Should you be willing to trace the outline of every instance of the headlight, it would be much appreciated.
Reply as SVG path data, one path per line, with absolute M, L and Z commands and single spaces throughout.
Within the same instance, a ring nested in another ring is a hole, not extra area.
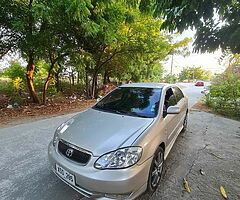
M 54 134 L 53 141 L 53 145 L 54 147 L 59 139 L 59 135 L 64 133 L 68 128 L 74 121 L 74 120 L 72 117 L 71 119 L 61 124 L 56 130 Z
M 125 147 L 127 148 L 122 148 L 112 152 L 110 152 L 101 156 L 94 164 L 95 168 L 100 169 L 119 169 L 126 168 L 132 166 L 138 162 L 141 157 L 142 153 L 142 148 L 140 147 Z

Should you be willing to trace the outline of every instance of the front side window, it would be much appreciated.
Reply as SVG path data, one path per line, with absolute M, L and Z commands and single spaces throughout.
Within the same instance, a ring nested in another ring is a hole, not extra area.
M 174 93 L 176 97 L 177 102 L 179 102 L 183 97 L 184 99 L 184 96 L 182 92 L 178 87 L 174 87 Z
M 177 103 L 176 98 L 172 89 L 173 88 L 169 88 L 166 92 L 165 98 L 164 98 L 163 113 L 163 117 L 166 117 L 167 115 L 167 110 L 169 106 L 175 106 Z
M 167 109 L 169 106 L 175 106 L 177 103 L 176 98 L 173 92 L 172 88 L 169 88 L 166 92 L 164 104 L 164 106 L 165 104 Z
M 131 87 L 119 87 L 105 97 L 92 108 L 108 112 L 112 112 L 114 113 L 127 115 L 140 117 L 151 118 L 156 117 L 158 113 L 159 105 L 162 89 L 160 88 L 151 88 Z

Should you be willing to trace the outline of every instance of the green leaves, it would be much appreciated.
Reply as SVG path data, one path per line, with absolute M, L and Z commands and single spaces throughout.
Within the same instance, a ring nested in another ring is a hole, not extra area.
M 205 70 L 200 67 L 192 67 L 188 68 L 185 68 L 180 72 L 179 77 L 180 81 L 189 80 L 195 80 L 193 79 L 200 80 L 210 80 L 212 75 L 210 71 Z
M 163 18 L 165 19 L 161 27 L 161 29 L 169 30 L 171 32 L 175 31 L 182 32 L 187 29 L 191 28 L 195 28 L 197 31 L 196 35 L 196 39 L 194 43 L 195 47 L 195 51 L 208 52 L 212 52 L 219 48 L 225 49 L 230 48 L 233 53 L 240 53 L 239 25 L 240 15 L 240 5 L 239 1 L 235 0 L 220 0 L 202 1 L 196 0 L 192 1 L 184 0 L 173 1 L 161 0 L 142 0 L 138 1 L 132 1 L 131 5 L 133 4 L 137 7 L 145 14 L 150 14 L 157 18 Z
M 37 65 L 37 74 L 42 77 L 46 76 L 46 70 L 48 70 L 50 79 L 59 68 L 58 64 L 64 67 L 70 66 L 77 70 L 80 74 L 85 76 L 88 85 L 92 84 L 92 88 L 96 87 L 98 77 L 101 73 L 107 81 L 111 79 L 117 80 L 131 79 L 134 81 L 160 81 L 162 74 L 162 70 L 161 61 L 171 52 L 176 52 L 176 50 L 187 45 L 188 41 L 186 40 L 173 44 L 170 36 L 160 31 L 163 21 L 161 17 L 155 19 L 152 17 L 154 5 L 156 4 L 156 0 L 139 1 L 117 0 L 36 0 L 32 1 L 26 0 L 10 0 L 10 2 L 3 0 L 0 3 L 0 30 L 3 30 L 0 35 L 0 40 L 5 42 L 0 44 L 0 53 L 3 55 L 10 50 L 18 50 L 29 62 L 31 67 L 40 60 L 44 60 L 51 67 L 45 70 L 44 65 Z M 180 9 L 173 12 L 180 13 Z M 139 7 L 144 13 L 140 13 Z
M 69 1 L 64 0 L 66 1 L 64 2 L 67 7 L 66 12 L 69 16 L 74 17 L 74 19 L 81 21 L 84 21 L 86 18 L 87 17 L 91 15 L 90 11 L 89 9 L 93 8 L 93 5 L 92 5 L 90 0 L 67 0 Z
M 213 109 L 222 114 L 232 117 L 240 118 L 240 112 L 239 114 L 240 106 L 240 75 L 238 69 L 238 67 L 233 65 L 233 66 L 228 69 L 227 72 L 224 73 L 215 77 L 210 88 L 210 93 L 207 100 L 208 105 L 210 105 Z
M 13 61 L 10 66 L 10 67 L 5 70 L 3 74 L 5 76 L 12 79 L 13 80 L 19 77 L 20 78 L 23 80 L 27 80 L 26 79 L 25 71 L 23 67 L 21 67 L 20 63 L 19 63 L 15 61 Z

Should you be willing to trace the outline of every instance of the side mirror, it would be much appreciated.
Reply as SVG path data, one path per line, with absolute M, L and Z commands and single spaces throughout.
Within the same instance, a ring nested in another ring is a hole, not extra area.
M 170 106 L 169 108 L 168 106 L 167 113 L 168 114 L 179 114 L 180 112 L 180 107 L 178 106 Z

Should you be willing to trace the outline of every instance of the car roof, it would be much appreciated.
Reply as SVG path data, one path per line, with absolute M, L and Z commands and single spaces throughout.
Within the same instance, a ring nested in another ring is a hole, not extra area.
M 164 88 L 162 87 L 167 86 L 170 84 L 162 83 L 128 83 L 130 84 L 125 84 L 118 87 L 135 87 L 150 88 Z

